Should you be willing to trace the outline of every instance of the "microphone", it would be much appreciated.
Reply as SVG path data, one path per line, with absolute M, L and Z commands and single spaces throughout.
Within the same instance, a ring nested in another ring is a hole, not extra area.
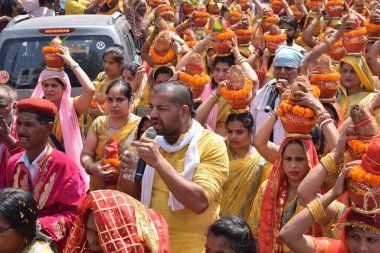
M 276 87 L 271 93 L 271 94 L 267 103 L 267 104 L 264 109 L 265 112 L 268 113 L 272 110 L 273 110 L 273 109 L 275 105 L 275 101 L 279 94 L 278 90 Z
M 137 182 L 141 182 L 145 170 L 146 164 L 144 160 L 140 158 L 139 159 L 137 165 L 136 173 L 135 176 L 134 181 Z M 152 127 L 148 129 L 143 133 L 142 138 L 155 139 L 157 135 L 156 129 L 155 131 Z

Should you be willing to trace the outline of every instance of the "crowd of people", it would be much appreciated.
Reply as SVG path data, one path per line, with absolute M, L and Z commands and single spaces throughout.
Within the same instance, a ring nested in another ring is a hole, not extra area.
M 142 63 L 126 62 L 124 48 L 118 44 L 107 48 L 103 52 L 103 71 L 92 81 L 58 38 L 54 38 L 49 48 L 49 57 L 43 48 L 47 65 L 40 74 L 31 98 L 17 101 L 17 91 L 5 82 L 0 87 L 0 253 L 99 252 L 182 252 L 233 253 L 328 252 L 333 253 L 380 252 L 380 135 L 379 131 L 380 117 L 380 59 L 380 0 L 272 0 L 268 2 L 253 0 L 202 1 L 134 0 L 126 1 L 76 0 L 56 1 L 6 0 L 1 2 L 2 24 L 21 14 L 29 13 L 38 18 L 49 15 L 102 14 L 123 13 L 131 26 L 136 45 L 141 45 Z M 82 87 L 81 96 L 71 97 L 70 78 L 57 63 L 68 66 Z

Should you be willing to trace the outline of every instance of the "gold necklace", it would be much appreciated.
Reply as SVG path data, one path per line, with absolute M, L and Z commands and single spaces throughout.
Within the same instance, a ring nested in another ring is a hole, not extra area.
M 110 128 L 115 129 L 119 129 L 123 127 L 128 124 L 130 117 L 129 115 L 126 122 L 126 123 L 121 125 L 120 127 L 116 127 L 112 126 L 111 121 L 111 116 L 108 121 L 109 125 Z
M 237 154 L 231 147 L 232 154 L 231 152 L 232 157 L 236 160 L 240 159 L 242 159 L 237 157 Z M 243 158 L 247 157 L 251 153 L 252 147 L 253 146 L 250 146 L 248 152 L 244 155 L 245 156 L 241 158 Z

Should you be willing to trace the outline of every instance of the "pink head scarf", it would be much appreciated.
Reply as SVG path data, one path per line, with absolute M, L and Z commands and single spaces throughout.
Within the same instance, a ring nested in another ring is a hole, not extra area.
M 89 179 L 87 174 L 83 168 L 80 162 L 80 155 L 83 148 L 83 144 L 80 129 L 76 112 L 74 106 L 72 97 L 70 97 L 71 91 L 71 86 L 70 81 L 67 75 L 64 71 L 57 72 L 44 69 L 41 73 L 39 77 L 38 83 L 36 87 L 31 96 L 41 98 L 44 96 L 42 88 L 42 82 L 48 79 L 57 78 L 63 82 L 65 86 L 61 99 L 59 111 L 59 115 L 61 123 L 62 135 L 63 136 L 65 152 L 68 157 L 73 160 L 80 170 L 82 176 L 86 183 L 86 187 L 88 188 Z

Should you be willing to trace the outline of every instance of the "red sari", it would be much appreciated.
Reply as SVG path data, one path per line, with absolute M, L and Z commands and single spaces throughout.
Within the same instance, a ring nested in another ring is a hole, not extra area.
M 94 216 L 95 222 L 98 229 L 99 241 L 104 253 L 116 252 L 121 253 L 135 253 L 152 252 L 163 253 L 170 252 L 169 247 L 168 229 L 167 224 L 163 217 L 157 212 L 144 206 L 141 202 L 122 192 L 111 190 L 99 190 L 90 192 L 86 197 L 83 204 L 79 207 L 79 215 L 71 232 L 68 242 L 64 251 L 66 253 L 90 253 L 92 252 L 86 238 L 86 225 L 89 212 L 92 211 Z
M 259 243 L 260 252 L 265 253 L 273 252 L 278 253 L 282 252 L 282 244 L 279 237 L 283 216 L 284 207 L 288 197 L 286 176 L 284 173 L 282 166 L 282 153 L 284 148 L 287 144 L 295 139 L 299 139 L 302 143 L 308 158 L 309 169 L 311 169 L 319 163 L 317 154 L 314 145 L 310 139 L 302 138 L 295 138 L 287 137 L 282 143 L 272 168 L 272 170 L 262 197 L 262 204 L 260 212 Z

